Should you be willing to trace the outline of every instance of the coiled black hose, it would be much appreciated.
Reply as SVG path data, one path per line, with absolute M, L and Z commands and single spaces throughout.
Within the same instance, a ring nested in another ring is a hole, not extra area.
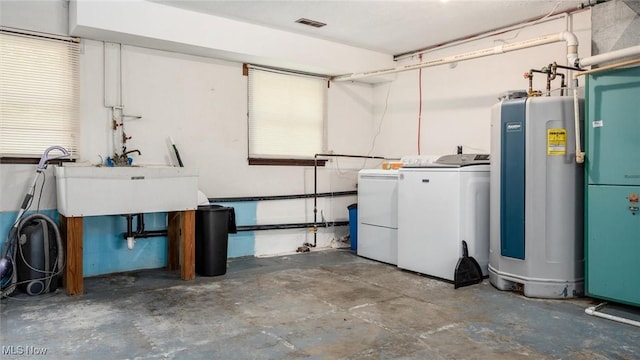
M 38 213 L 34 213 L 23 218 L 18 224 L 17 228 L 12 228 L 9 235 L 8 244 L 5 244 L 6 254 L 3 254 L 5 260 L 9 261 L 8 266 L 12 266 L 12 270 L 10 284 L 4 289 L 0 290 L 0 298 L 6 297 L 14 292 L 17 284 L 17 269 L 16 258 L 19 238 L 23 227 L 30 222 L 34 220 L 42 220 L 47 222 L 53 230 L 55 235 L 57 246 L 57 258 L 56 263 L 57 265 L 54 273 L 45 277 L 48 278 L 49 282 L 56 276 L 62 273 L 62 269 L 64 268 L 64 252 L 62 244 L 62 238 L 57 224 L 49 217 L 43 214 Z

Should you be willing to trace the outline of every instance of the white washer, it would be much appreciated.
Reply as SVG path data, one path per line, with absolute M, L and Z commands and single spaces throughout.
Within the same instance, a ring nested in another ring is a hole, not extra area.
M 404 167 L 399 170 L 398 193 L 398 267 L 450 281 L 454 280 L 455 267 L 462 254 L 462 240 L 466 241 L 470 256 L 476 259 L 482 268 L 483 275 L 488 275 L 489 250 L 489 155 L 460 154 L 443 156 L 432 165 L 418 168 Z
M 398 197 L 398 170 L 366 169 L 360 171 L 358 175 L 358 234 L 357 255 L 391 264 L 397 265 L 397 243 L 398 215 L 397 211 Z

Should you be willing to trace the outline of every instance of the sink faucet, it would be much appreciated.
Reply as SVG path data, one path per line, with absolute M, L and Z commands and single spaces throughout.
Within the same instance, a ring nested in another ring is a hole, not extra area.
M 134 150 L 126 151 L 126 149 L 123 149 L 123 154 L 119 155 L 115 152 L 113 158 L 111 158 L 111 161 L 113 161 L 113 165 L 110 166 L 131 166 L 130 161 L 129 163 L 129 158 L 127 155 L 131 153 L 138 153 L 136 154 L 141 155 L 140 151 L 136 149 Z
M 125 157 L 129 154 L 132 153 L 137 152 L 139 156 L 140 154 L 141 156 L 141 152 L 139 150 L 135 149 L 136 150 L 131 150 L 124 152 L 122 156 Z

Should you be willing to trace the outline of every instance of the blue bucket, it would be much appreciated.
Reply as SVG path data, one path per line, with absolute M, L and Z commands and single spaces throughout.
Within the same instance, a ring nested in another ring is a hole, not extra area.
M 357 208 L 357 202 L 348 206 L 349 218 L 350 245 L 351 250 L 357 251 L 357 231 L 358 227 Z

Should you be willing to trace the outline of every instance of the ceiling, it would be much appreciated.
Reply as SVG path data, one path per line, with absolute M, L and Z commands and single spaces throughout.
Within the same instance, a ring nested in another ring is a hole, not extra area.
M 393 55 L 399 55 L 453 41 L 543 17 L 549 14 L 571 10 L 596 1 L 592 0 L 575 1 L 571 0 L 550 1 L 546 0 L 433 0 L 410 1 L 394 0 L 390 1 L 368 0 L 337 1 L 323 0 L 293 0 L 283 1 L 261 0 L 237 0 L 233 1 L 215 0 L 152 0 L 160 3 L 188 10 L 209 14 L 328 40 Z M 305 18 L 328 24 L 322 28 L 315 28 L 294 22 L 300 18 Z

